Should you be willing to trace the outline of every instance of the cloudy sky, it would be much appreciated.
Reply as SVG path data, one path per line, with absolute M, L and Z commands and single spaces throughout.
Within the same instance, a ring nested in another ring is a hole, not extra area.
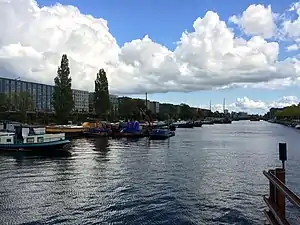
M 121 95 L 144 96 L 145 91 L 149 93 L 148 98 L 162 102 L 179 103 L 184 102 L 196 107 L 208 107 L 210 99 L 214 109 L 221 109 L 224 97 L 228 109 L 262 113 L 272 106 L 285 106 L 299 102 L 300 67 L 300 1 L 279 0 L 252 1 L 248 0 L 191 0 L 187 1 L 171 0 L 153 0 L 149 1 L 131 0 L 83 0 L 37 0 L 0 0 L 0 76 L 9 77 L 52 84 L 62 53 L 68 54 L 74 88 L 92 91 L 96 74 L 100 68 L 104 68 L 107 72 L 111 93 Z

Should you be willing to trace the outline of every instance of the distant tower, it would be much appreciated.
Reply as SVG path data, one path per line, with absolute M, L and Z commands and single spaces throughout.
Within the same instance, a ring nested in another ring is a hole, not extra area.
M 210 101 L 210 108 L 209 108 L 211 112 L 211 99 Z
M 147 92 L 145 93 L 146 99 L 146 103 L 145 101 L 146 106 L 146 110 L 148 110 L 147 97 Z
M 225 97 L 223 100 L 223 112 L 225 115 Z

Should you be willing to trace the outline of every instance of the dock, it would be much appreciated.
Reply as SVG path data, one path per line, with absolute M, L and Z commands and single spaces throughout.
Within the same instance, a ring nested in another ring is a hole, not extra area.
M 282 162 L 282 167 L 280 168 L 271 169 L 267 171 L 263 171 L 263 173 L 269 181 L 269 196 L 264 196 L 263 199 L 269 209 L 263 211 L 268 221 L 264 224 L 275 225 L 290 225 L 290 223 L 286 217 L 286 199 L 300 212 L 300 199 L 291 189 L 286 186 L 285 171 L 285 162 L 287 159 L 287 147 L 286 143 L 279 143 L 279 158 Z

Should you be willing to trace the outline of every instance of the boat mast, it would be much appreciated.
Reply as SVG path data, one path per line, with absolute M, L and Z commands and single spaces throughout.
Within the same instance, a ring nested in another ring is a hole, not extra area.
M 145 99 L 146 103 L 145 101 L 146 107 L 146 112 L 148 110 L 147 97 L 147 91 L 145 94 L 146 99 L 145 97 Z

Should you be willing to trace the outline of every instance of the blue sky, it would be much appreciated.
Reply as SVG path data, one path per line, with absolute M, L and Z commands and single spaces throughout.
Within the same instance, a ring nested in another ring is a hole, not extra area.
M 192 31 L 192 27 L 193 23 L 197 17 L 203 17 L 208 10 L 216 11 L 222 20 L 227 21 L 230 16 L 241 14 L 250 4 L 258 4 L 271 5 L 274 12 L 283 13 L 293 1 L 285 0 L 270 0 L 266 1 L 234 0 L 191 0 L 187 1 L 171 0 L 153 0 L 149 1 L 133 0 L 97 0 L 58 0 L 62 4 L 70 4 L 78 7 L 83 14 L 90 14 L 95 17 L 101 17 L 108 21 L 109 30 L 117 40 L 118 43 L 121 47 L 125 42 L 144 37 L 147 33 L 152 40 L 166 46 L 170 49 L 174 49 L 175 45 L 174 42 L 178 41 L 183 31 Z M 224 96 L 228 103 L 234 102 L 236 98 L 245 96 L 255 100 L 272 101 L 284 96 L 294 95 L 298 96 L 299 91 L 297 87 L 290 87 L 282 90 L 248 89 L 239 88 L 216 91 L 203 91 L 188 93 L 175 93 L 153 94 L 148 95 L 150 100 L 157 100 L 161 102 L 167 102 L 178 103 L 185 102 L 194 106 L 209 104 L 209 99 L 214 104 L 222 104 Z M 47 6 L 55 4 L 58 1 L 52 0 L 37 0 L 41 6 Z M 281 51 L 280 58 L 285 58 L 288 53 Z M 236 30 L 236 34 L 241 34 Z

